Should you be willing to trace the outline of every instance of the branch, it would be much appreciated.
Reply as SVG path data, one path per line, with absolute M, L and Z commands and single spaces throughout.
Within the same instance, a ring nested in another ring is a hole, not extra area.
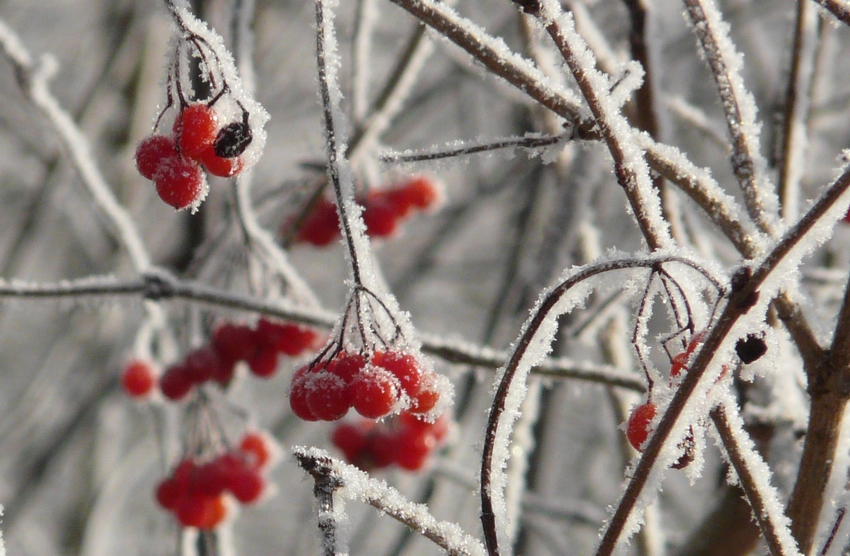
M 691 364 L 690 369 L 672 399 L 654 432 L 650 438 L 627 486 L 605 530 L 596 556 L 610 556 L 613 552 L 664 445 L 682 412 L 699 385 L 710 363 L 737 321 L 748 311 L 765 310 L 768 300 L 758 301 L 759 297 L 769 297 L 766 292 L 758 292 L 765 282 L 785 258 L 805 237 L 850 186 L 850 169 L 837 179 L 798 222 L 771 251 L 748 277 L 749 272 L 740 272 L 737 287 L 731 292 L 726 305 Z M 836 219 L 840 216 L 833 212 Z
M 773 556 L 788 556 L 801 554 L 789 530 L 790 520 L 785 516 L 780 505 L 776 489 L 766 481 L 770 474 L 767 465 L 754 449 L 750 437 L 743 429 L 743 424 L 733 401 L 727 393 L 724 401 L 710 412 L 710 416 L 719 434 L 728 457 L 740 482 L 767 545 Z
M 541 21 L 561 53 L 578 85 L 593 115 L 600 133 L 614 159 L 615 173 L 618 182 L 625 192 L 639 226 L 651 250 L 673 246 L 669 231 L 669 226 L 662 216 L 658 191 L 653 188 L 648 169 L 642 152 L 636 152 L 633 146 L 635 133 L 610 96 L 611 84 L 607 78 L 595 68 L 592 55 L 583 39 L 576 32 L 574 19 L 551 1 L 543 0 L 540 10 L 530 12 Z
M 130 215 L 118 202 L 97 166 L 87 138 L 69 115 L 60 105 L 49 89 L 49 82 L 58 69 L 56 59 L 44 55 L 38 64 L 34 63 L 30 54 L 17 35 L 0 19 L 0 46 L 5 57 L 13 66 L 19 86 L 24 94 L 39 110 L 57 134 L 72 163 L 79 174 L 84 185 L 91 195 L 96 205 L 107 218 L 113 227 L 118 241 L 126 249 L 134 268 L 138 272 L 147 271 L 151 265 L 150 257 Z
M 135 296 L 151 300 L 180 299 L 213 306 L 250 312 L 328 329 L 333 327 L 337 319 L 336 315 L 311 306 L 306 307 L 287 303 L 282 300 L 272 301 L 236 294 L 191 281 L 182 280 L 162 272 L 146 274 L 141 280 L 119 281 L 111 277 L 91 277 L 54 284 L 42 284 L 18 281 L 0 281 L 0 298 L 17 299 L 52 299 L 94 297 Z M 533 369 L 534 374 L 551 378 L 583 380 L 642 392 L 646 388 L 639 376 L 607 365 L 580 363 L 564 358 L 545 358 Z M 452 363 L 495 369 L 502 365 L 508 356 L 506 352 L 457 340 L 448 340 L 432 335 L 422 335 L 422 350 Z
M 456 157 L 502 149 L 513 148 L 534 149 L 558 144 L 568 138 L 564 135 L 548 136 L 536 134 L 531 134 L 524 137 L 515 137 L 485 141 L 477 140 L 462 140 L 454 141 L 443 147 L 435 147 L 429 150 L 396 152 L 386 151 L 379 155 L 380 161 L 384 163 L 406 163 L 439 160 L 447 158 Z
M 850 6 L 848 3 L 837 0 L 813 0 L 818 4 L 829 12 L 843 23 L 850 26 Z
M 777 232 L 775 218 L 778 208 L 778 203 L 765 172 L 766 164 L 759 151 L 759 135 L 760 125 L 756 121 L 756 108 L 754 99 L 746 88 L 740 73 L 744 61 L 727 34 L 728 26 L 722 19 L 712 0 L 684 0 L 688 14 L 715 82 L 726 117 L 727 125 L 732 141 L 733 150 L 731 158 L 733 171 L 743 192 L 745 205 L 751 219 L 763 232 L 775 237 Z
M 429 512 L 427 506 L 410 502 L 399 492 L 385 483 L 372 478 L 366 473 L 350 465 L 337 461 L 324 451 L 314 448 L 294 447 L 293 452 L 298 464 L 313 475 L 332 477 L 341 488 L 339 495 L 367 503 L 429 539 L 442 548 L 451 556 L 484 556 L 484 548 L 478 540 L 462 531 L 457 524 L 436 520 Z

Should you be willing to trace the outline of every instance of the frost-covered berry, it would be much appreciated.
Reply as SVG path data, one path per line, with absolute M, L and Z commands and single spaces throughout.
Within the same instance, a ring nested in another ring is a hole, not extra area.
M 163 160 L 153 178 L 157 193 L 163 201 L 177 210 L 181 210 L 192 206 L 200 202 L 206 193 L 206 182 L 200 165 L 194 160 L 179 156 L 174 156 Z
M 767 352 L 767 346 L 764 340 L 760 335 L 754 334 L 750 334 L 743 338 L 739 339 L 736 343 L 735 348 L 737 354 L 743 363 L 748 364 L 752 363 L 762 357 Z
M 153 366 L 148 362 L 139 360 L 133 360 L 126 364 L 122 372 L 121 379 L 122 386 L 126 394 L 133 398 L 140 399 L 149 396 L 154 390 L 157 384 L 157 373 Z
M 214 110 L 203 103 L 193 103 L 183 108 L 174 123 L 173 130 L 178 140 L 180 153 L 185 157 L 198 158 L 208 149 L 212 149 L 218 130 L 218 119 Z
M 177 154 L 174 140 L 170 137 L 159 135 L 155 135 L 144 138 L 139 144 L 136 150 L 135 157 L 137 169 L 141 175 L 147 179 L 152 180 L 166 159 L 175 157 Z
M 334 421 L 342 418 L 348 411 L 352 403 L 352 392 L 347 383 L 341 377 L 326 371 L 320 371 L 310 378 L 307 384 L 306 402 L 312 414 L 320 420 L 327 421 Z
M 217 155 L 211 146 L 209 147 L 199 155 L 200 160 L 207 172 L 215 176 L 227 178 L 232 177 L 241 172 L 243 165 L 241 158 L 223 158 Z
M 654 403 L 648 402 L 635 408 L 628 419 L 626 431 L 627 437 L 630 443 L 636 450 L 641 451 L 644 444 L 652 431 L 650 424 L 656 414 L 657 409 Z
M 384 369 L 372 367 L 365 370 L 354 379 L 351 386 L 352 392 L 352 404 L 356 411 L 365 417 L 375 419 L 383 417 L 389 414 L 399 399 L 399 387 L 398 380 L 390 373 Z

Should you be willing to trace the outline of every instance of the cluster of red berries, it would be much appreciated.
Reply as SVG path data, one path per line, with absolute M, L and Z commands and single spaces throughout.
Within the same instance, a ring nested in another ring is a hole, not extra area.
M 266 379 L 276 373 L 279 354 L 296 356 L 315 346 L 318 336 L 312 329 L 293 324 L 272 322 L 266 319 L 260 319 L 255 327 L 239 324 L 225 323 L 215 330 L 210 343 L 192 351 L 182 361 L 167 368 L 160 380 L 160 389 L 167 398 L 177 400 L 184 398 L 195 386 L 208 381 L 214 381 L 226 386 L 233 378 L 236 364 L 241 361 L 246 362 L 252 374 Z
M 414 211 L 434 208 L 442 198 L 439 186 L 430 178 L 423 176 L 416 176 L 388 188 L 370 191 L 365 197 L 356 199 L 364 209 L 362 214 L 368 236 L 373 237 L 387 237 L 395 233 L 400 222 L 410 217 Z M 340 237 L 340 230 L 336 204 L 321 197 L 314 205 L 299 229 L 297 241 L 320 247 L 328 245 Z
M 139 359 L 135 359 L 126 363 L 121 374 L 121 383 L 123 389 L 128 396 L 135 399 L 142 399 L 150 397 L 154 392 L 158 382 L 158 372 L 151 362 Z
M 182 526 L 209 530 L 217 527 L 228 517 L 232 506 L 231 498 L 242 504 L 255 504 L 267 489 L 266 471 L 272 462 L 274 444 L 264 433 L 252 432 L 243 437 L 238 448 L 227 451 L 204 463 L 191 457 L 181 460 L 170 476 L 160 482 L 155 491 L 155 497 L 160 506 L 171 512 Z
M 359 353 L 343 351 L 329 361 L 317 361 L 300 368 L 293 376 L 290 394 L 290 404 L 294 414 L 307 421 L 334 421 L 343 417 L 352 406 L 362 416 L 376 420 L 400 409 L 406 409 L 415 414 L 424 415 L 435 407 L 440 397 L 437 375 L 432 371 L 424 371 L 419 361 L 412 355 L 392 351 L 374 352 L 369 360 Z
M 384 468 L 394 465 L 408 471 L 419 471 L 426 463 L 431 453 L 443 443 L 449 429 L 449 419 L 444 415 L 432 423 L 425 422 L 419 417 L 408 412 L 403 412 L 396 417 L 380 422 L 361 420 L 356 423 L 340 423 L 333 431 L 331 439 L 333 444 L 343 452 L 346 461 L 366 471 Z
M 214 176 L 231 177 L 239 173 L 244 166 L 238 156 L 226 157 L 219 155 L 229 154 L 216 147 L 217 143 L 227 141 L 226 132 L 229 126 L 221 128 L 215 110 L 203 103 L 191 103 L 182 108 L 173 125 L 173 135 L 151 135 L 140 142 L 135 155 L 137 168 L 142 176 L 153 181 L 158 194 L 163 201 L 178 210 L 197 205 L 206 194 L 206 181 L 201 168 Z

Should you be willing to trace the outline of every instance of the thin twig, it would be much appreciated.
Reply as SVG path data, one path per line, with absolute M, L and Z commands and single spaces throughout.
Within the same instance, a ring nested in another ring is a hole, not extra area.
M 399 152 L 385 151 L 378 156 L 382 163 L 407 163 L 437 160 L 509 148 L 533 149 L 553 145 L 565 140 L 567 136 L 560 136 L 534 136 L 498 139 L 480 142 L 472 141 L 456 141 L 444 146 L 421 151 L 409 151 Z
M 43 284 L 13 281 L 9 282 L 0 281 L 0 298 L 13 299 L 60 299 L 65 298 L 133 296 L 153 300 L 180 299 L 225 308 L 251 312 L 328 329 L 334 326 L 338 316 L 317 308 L 294 305 L 283 301 L 272 301 L 236 294 L 161 273 L 147 275 L 140 280 L 120 281 L 110 277 L 93 277 L 53 284 Z M 570 379 L 583 380 L 642 392 L 646 388 L 639 376 L 607 365 L 581 363 L 565 358 L 545 358 L 534 369 L 532 373 L 556 379 Z M 494 369 L 502 365 L 508 356 L 506 352 L 461 341 L 426 334 L 421 336 L 422 350 L 452 363 Z
M 829 12 L 843 23 L 846 25 L 850 25 L 850 4 L 836 0 L 813 0 L 818 4 Z
M 600 545 L 596 552 L 596 556 L 611 556 L 630 515 L 636 505 L 664 444 L 689 400 L 699 384 L 709 364 L 734 325 L 747 311 L 751 310 L 759 295 L 759 289 L 792 249 L 800 243 L 806 235 L 850 186 L 850 170 L 837 179 L 798 222 L 771 251 L 753 272 L 749 280 L 744 273 L 741 285 L 731 292 L 726 306 L 691 363 L 689 371 L 678 388 L 654 432 L 650 438 L 612 517 L 605 528 Z
M 678 257 L 663 256 L 646 259 L 621 259 L 588 266 L 578 270 L 543 296 L 524 327 L 523 332 L 513 347 L 509 360 L 505 364 L 489 413 L 481 464 L 481 487 L 480 492 L 482 508 L 481 520 L 489 555 L 494 556 L 499 554 L 495 499 L 501 498 L 503 485 L 494 484 L 494 473 L 501 471 L 508 453 L 501 449 L 497 459 L 496 449 L 501 430 L 509 430 L 512 423 L 516 418 L 518 405 L 521 401 L 520 396 L 510 396 L 515 382 L 523 386 L 528 371 L 535 358 L 542 358 L 539 347 L 528 352 L 542 329 L 550 330 L 546 323 L 558 317 L 552 311 L 560 305 L 562 298 L 575 286 L 586 280 L 611 271 L 654 267 L 662 264 L 677 263 L 682 264 L 699 272 L 710 282 L 714 279 L 692 261 Z
M 756 479 L 754 473 L 758 472 L 762 478 L 768 473 L 767 466 L 752 446 L 742 445 L 740 438 L 750 439 L 744 430 L 736 408 L 730 402 L 731 397 L 727 402 L 712 409 L 710 415 L 722 441 L 723 445 L 742 487 L 771 554 L 775 556 L 787 556 L 800 554 L 788 528 L 790 521 L 783 513 L 778 504 L 777 492 L 770 485 Z M 761 492 L 764 487 L 771 487 L 772 492 Z
M 624 191 L 643 235 L 651 250 L 672 246 L 673 241 L 669 234 L 669 225 L 662 217 L 658 191 L 653 189 L 648 167 L 642 155 L 632 152 L 633 130 L 616 106 L 612 105 L 609 96 L 611 86 L 607 78 L 591 65 L 584 63 L 589 52 L 586 44 L 576 31 L 574 21 L 570 14 L 564 14 L 560 7 L 549 1 L 543 0 L 540 11 L 532 14 L 539 18 L 564 58 L 596 121 L 597 127 L 613 158 L 617 180 Z
M 408 501 L 395 489 L 383 482 L 371 478 L 364 472 L 352 466 L 336 460 L 324 451 L 313 448 L 293 447 L 293 453 L 299 465 L 314 476 L 333 476 L 341 488 L 339 495 L 365 502 L 426 537 L 445 550 L 451 556 L 483 556 L 484 552 L 483 547 L 478 540 L 462 531 L 458 525 L 448 522 L 440 522 L 431 515 L 426 506 Z
M 733 151 L 731 157 L 732 167 L 744 195 L 745 205 L 751 219 L 765 233 L 774 237 L 777 232 L 775 222 L 777 201 L 765 173 L 766 164 L 760 153 L 754 100 L 744 86 L 740 72 L 742 61 L 727 33 L 713 0 L 684 0 L 688 14 L 717 87 L 726 118 L 728 131 L 732 140 Z

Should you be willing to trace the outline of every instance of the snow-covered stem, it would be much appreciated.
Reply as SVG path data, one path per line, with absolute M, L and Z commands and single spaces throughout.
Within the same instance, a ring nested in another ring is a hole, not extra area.
M 367 113 L 367 94 L 369 87 L 370 74 L 369 58 L 372 53 L 372 36 L 374 32 L 376 17 L 376 0 L 357 0 L 354 17 L 352 56 L 351 69 L 352 89 L 351 94 L 352 118 L 355 125 L 359 125 Z
M 295 268 L 290 264 L 288 255 L 277 243 L 271 234 L 259 224 L 251 199 L 251 188 L 253 172 L 249 171 L 235 180 L 234 186 L 236 211 L 238 220 L 247 240 L 253 243 L 262 250 L 265 259 L 273 270 L 279 274 L 289 288 L 292 297 L 302 303 L 316 306 L 320 303 L 309 286 L 303 279 Z
M 496 459 L 496 445 L 503 431 L 509 431 L 516 416 L 516 406 L 522 401 L 518 395 L 513 395 L 517 388 L 524 386 L 526 375 L 523 371 L 527 365 L 526 358 L 539 357 L 530 348 L 547 321 L 556 317 L 552 312 L 571 289 L 586 280 L 607 272 L 643 268 L 651 268 L 670 263 L 679 263 L 698 271 L 709 280 L 714 280 L 697 265 L 688 259 L 672 256 L 661 256 L 645 259 L 620 259 L 587 266 L 572 273 L 570 277 L 557 285 L 544 294 L 524 326 L 522 333 L 513 346 L 509 359 L 504 365 L 489 413 L 484 442 L 480 475 L 481 479 L 481 520 L 488 552 L 491 556 L 499 554 L 498 530 L 495 501 L 503 496 L 493 484 L 495 475 L 501 473 L 507 461 L 499 461 L 508 455 L 506 451 Z
M 300 466 L 314 478 L 314 495 L 317 501 L 318 525 L 320 532 L 325 556 L 339 556 L 337 549 L 337 526 L 334 507 L 334 494 L 344 484 L 333 471 L 331 457 L 311 457 L 301 452 L 295 452 L 295 459 Z
M 754 98 L 745 87 L 741 73 L 742 59 L 728 35 L 728 26 L 721 18 L 719 11 L 712 0 L 684 0 L 686 10 L 716 84 L 725 115 L 733 149 L 731 156 L 732 168 L 742 190 L 748 214 L 759 229 L 771 236 L 777 235 L 776 219 L 778 204 L 766 174 L 766 164 L 760 153 L 758 132 L 760 124 L 756 123 L 756 110 Z
M 610 97 L 611 85 L 606 77 L 595 69 L 595 62 L 586 44 L 576 31 L 572 15 L 563 13 L 559 5 L 547 0 L 543 0 L 539 11 L 533 13 L 541 22 L 564 58 L 597 123 L 599 131 L 614 161 L 615 174 L 619 185 L 623 188 L 639 227 L 651 250 L 672 246 L 668 224 L 662 218 L 658 191 L 653 190 L 648 168 L 641 152 L 636 152 L 633 137 L 635 133 Z
M 850 3 L 838 0 L 813 0 L 818 4 L 829 12 L 843 23 L 846 25 L 850 26 Z
M 476 59 L 495 75 L 501 77 L 528 95 L 542 105 L 565 118 L 572 123 L 577 137 L 584 139 L 599 139 L 594 120 L 584 113 L 577 101 L 563 92 L 532 64 L 509 49 L 501 39 L 488 34 L 484 29 L 462 16 L 443 3 L 432 0 L 390 0 L 424 23 L 432 27 Z
M 464 532 L 455 524 L 436 520 L 428 511 L 426 506 L 408 501 L 399 492 L 382 481 L 371 478 L 364 472 L 352 466 L 336 460 L 324 451 L 313 448 L 293 447 L 293 453 L 299 465 L 313 475 L 332 476 L 340 487 L 339 495 L 367 503 L 429 539 L 442 548 L 451 556 L 483 556 L 484 550 L 480 542 Z
M 70 281 L 48 284 L 11 281 L 0 281 L 0 298 L 15 299 L 56 299 L 69 298 L 134 296 L 157 301 L 169 299 L 192 301 L 211 306 L 245 311 L 323 328 L 332 328 L 339 315 L 314 307 L 293 304 L 280 300 L 269 300 L 237 294 L 158 272 L 149 274 L 138 280 L 120 281 L 110 276 L 96 276 Z M 643 392 L 645 387 L 639 376 L 610 366 L 577 362 L 567 358 L 546 358 L 533 368 L 533 374 L 556 379 L 570 379 L 581 380 Z M 508 356 L 507 352 L 473 344 L 426 334 L 421 337 L 423 351 L 452 363 L 494 369 L 502 365 Z
M 741 269 L 737 279 L 737 287 L 730 292 L 725 306 L 695 357 L 660 421 L 646 445 L 639 461 L 604 532 L 596 556 L 609 556 L 614 551 L 628 519 L 635 507 L 664 444 L 715 355 L 736 322 L 758 302 L 760 288 L 794 247 L 798 245 L 806 235 L 850 186 L 850 171 L 845 171 L 821 196 L 801 219 L 785 235 L 754 270 Z M 795 515 L 789 506 L 788 514 L 794 521 Z M 815 465 L 813 461 L 811 467 L 823 466 L 821 461 Z M 762 308 L 769 300 L 761 300 Z
M 318 84 L 325 127 L 324 131 L 327 162 L 327 174 L 335 195 L 342 234 L 348 253 L 348 258 L 354 286 L 363 286 L 364 276 L 372 273 L 364 273 L 364 265 L 371 267 L 371 254 L 367 252 L 361 253 L 358 246 L 369 246 L 363 230 L 362 217 L 351 209 L 355 208 L 354 197 L 354 190 L 344 144 L 340 143 L 337 135 L 340 122 L 336 118 L 341 114 L 339 110 L 339 87 L 336 78 L 338 58 L 335 48 L 335 39 L 333 23 L 333 12 L 327 5 L 327 0 L 316 0 L 316 36 Z
M 95 204 L 111 223 L 118 241 L 126 250 L 136 272 L 143 272 L 149 269 L 151 261 L 142 239 L 129 213 L 119 204 L 99 169 L 92 153 L 88 139 L 50 91 L 49 82 L 58 69 L 56 60 L 50 56 L 43 56 L 38 63 L 34 62 L 31 55 L 14 32 L 0 19 L 0 46 L 4 56 L 13 66 L 20 89 L 52 126 Z
M 559 136 L 536 136 L 507 138 L 483 141 L 456 141 L 448 145 L 436 147 L 428 150 L 396 152 L 390 151 L 382 152 L 379 156 L 380 161 L 384 163 L 406 163 L 430 161 L 462 156 L 502 149 L 512 148 L 533 149 L 557 144 L 570 137 L 561 135 Z
M 745 493 L 771 555 L 778 556 L 800 555 L 788 528 L 790 521 L 782 512 L 777 493 L 774 487 L 765 481 L 769 471 L 765 462 L 754 449 L 751 440 L 742 427 L 743 423 L 733 404 L 724 403 L 711 410 L 710 416 L 721 438 L 725 452 L 734 469 L 740 484 Z M 731 396 L 726 396 L 731 402 Z
M 782 217 L 785 222 L 793 222 L 799 214 L 799 188 L 805 165 L 804 157 L 807 143 L 807 125 L 813 81 L 818 27 L 816 9 L 808 0 L 798 0 L 790 72 L 785 93 L 779 154 L 779 182 L 778 186 Z

